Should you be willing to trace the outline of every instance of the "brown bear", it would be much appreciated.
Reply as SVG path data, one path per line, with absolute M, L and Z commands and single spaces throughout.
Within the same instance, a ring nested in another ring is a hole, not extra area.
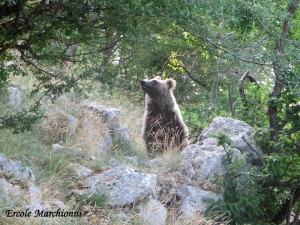
M 145 111 L 142 136 L 145 142 L 147 151 L 150 156 L 157 152 L 163 152 L 167 150 L 181 150 L 187 146 L 188 142 L 187 138 L 188 130 L 184 122 L 179 108 L 173 93 L 173 91 L 176 86 L 176 81 L 173 79 L 163 80 L 158 76 L 150 80 L 144 80 L 140 81 L 142 89 L 146 92 Z

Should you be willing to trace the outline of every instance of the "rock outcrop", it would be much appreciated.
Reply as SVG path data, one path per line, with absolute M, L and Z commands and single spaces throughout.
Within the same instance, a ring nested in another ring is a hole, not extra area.
M 96 124 L 88 120 L 84 122 L 84 128 L 87 132 L 86 131 L 87 135 L 86 139 L 91 143 L 96 143 L 97 151 L 105 153 L 110 153 L 113 146 L 117 146 L 122 149 L 127 147 L 131 140 L 130 134 L 128 129 L 120 123 L 120 116 L 121 110 L 114 108 L 112 108 L 97 104 L 89 104 L 85 107 L 89 110 L 96 113 L 100 117 L 96 123 Z M 102 124 L 101 131 L 97 125 Z M 70 123 L 69 123 L 68 127 L 72 127 Z M 71 129 L 74 130 L 74 128 Z
M 141 204 L 140 209 L 140 214 L 139 212 L 140 219 L 142 224 L 153 225 L 166 225 L 167 223 L 167 210 L 161 203 L 161 202 L 156 199 L 149 198 L 151 199 L 148 200 Z
M 206 191 L 200 188 L 196 188 L 191 186 L 187 186 L 183 185 L 181 189 L 181 192 L 178 193 L 181 198 L 183 199 L 180 207 L 182 215 L 181 216 L 188 218 L 193 218 L 191 217 L 195 216 L 200 213 L 204 213 L 210 207 L 209 203 L 206 202 L 206 200 L 211 199 L 216 200 L 214 201 L 220 200 L 223 198 L 222 194 L 217 194 L 213 192 L 209 191 Z
M 22 165 L 20 162 L 12 160 L 8 158 L 2 153 L 0 153 L 0 176 L 11 177 L 21 181 L 29 181 L 34 182 L 35 178 L 33 171 L 30 168 L 22 166 Z
M 254 139 L 255 132 L 254 128 L 249 125 L 243 121 L 238 120 L 230 118 L 216 117 L 202 132 L 200 136 L 200 140 L 202 141 L 211 137 L 212 134 L 222 132 L 229 136 L 233 143 L 233 147 L 237 149 L 242 153 L 247 154 L 249 163 L 254 164 L 252 165 L 257 165 L 261 164 L 261 159 L 262 153 L 261 149 L 257 145 Z
M 148 174 L 137 172 L 133 169 L 126 166 L 118 166 L 99 172 L 94 172 L 87 168 L 81 166 L 74 167 L 74 165 L 70 165 L 74 170 L 81 180 L 82 184 L 87 188 L 78 191 L 79 195 L 102 196 L 107 199 L 108 205 L 121 207 L 132 204 L 149 196 L 156 198 L 157 175 L 153 174 Z
M 167 224 L 167 210 L 164 204 L 172 204 L 178 209 L 180 216 L 180 221 L 196 216 L 203 213 L 209 209 L 210 205 L 207 200 L 221 201 L 223 197 L 222 193 L 216 192 L 215 183 L 215 179 L 224 175 L 228 172 L 225 164 L 229 162 L 227 153 L 222 146 L 218 146 L 217 140 L 210 135 L 221 132 L 226 133 L 233 143 L 230 148 L 234 156 L 241 157 L 245 154 L 249 162 L 249 166 L 256 166 L 256 162 L 260 159 L 262 153 L 253 139 L 255 132 L 253 128 L 244 122 L 228 118 L 217 117 L 209 126 L 205 128 L 200 140 L 198 143 L 190 145 L 180 153 L 179 157 L 180 161 L 177 170 L 171 171 L 165 167 L 170 157 L 166 154 L 151 160 L 147 165 L 155 174 L 140 173 L 131 168 L 126 165 L 120 165 L 116 160 L 112 160 L 111 166 L 102 171 L 96 171 L 77 165 L 71 165 L 74 171 L 80 179 L 85 189 L 78 190 L 79 194 L 83 195 L 106 196 L 108 205 L 116 207 L 122 207 L 132 205 L 139 205 L 139 216 L 142 223 L 151 224 Z M 111 118 L 119 112 L 113 111 L 106 118 Z M 115 127 L 118 119 L 112 119 L 113 123 L 110 127 Z M 136 161 L 136 157 L 130 157 L 130 160 Z M 138 162 L 133 164 L 138 166 Z
M 197 183 L 202 185 L 208 182 L 212 182 L 215 176 L 220 176 L 224 175 L 227 171 L 224 165 L 227 157 L 227 153 L 225 151 L 222 146 L 217 146 L 217 140 L 213 138 L 208 138 L 196 144 L 189 145 L 181 154 L 183 159 L 185 159 L 181 164 L 181 171 L 183 175 L 188 175 L 191 179 L 196 181 Z M 240 151 L 236 149 L 232 149 L 232 150 L 236 156 L 241 156 Z
M 12 208 L 20 205 L 26 208 L 28 208 L 32 211 L 39 210 L 42 208 L 42 197 L 40 189 L 34 185 L 35 176 L 33 172 L 30 168 L 22 166 L 20 162 L 12 160 L 8 158 L 2 153 L 0 153 L 0 199 L 5 198 L 7 205 Z
M 29 209 L 29 211 L 33 212 L 36 210 L 44 210 L 51 209 L 53 204 L 43 201 L 42 197 L 43 197 L 41 190 L 34 184 L 35 178 L 34 173 L 30 167 L 25 167 L 18 161 L 11 160 L 2 153 L 0 153 L 0 202 L 6 207 L 10 209 L 16 208 L 20 209 Z M 66 207 L 62 202 L 60 206 Z M 60 201 L 55 199 L 51 199 L 54 201 Z

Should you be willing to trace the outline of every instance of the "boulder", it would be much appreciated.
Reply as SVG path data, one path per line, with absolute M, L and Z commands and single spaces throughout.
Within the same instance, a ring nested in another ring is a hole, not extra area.
M 136 167 L 140 165 L 138 156 L 128 156 L 124 157 L 128 160 L 128 162 L 134 166 L 136 166 Z
M 30 211 L 40 210 L 44 209 L 43 205 L 42 204 L 42 194 L 39 188 L 35 186 L 32 182 L 29 182 L 28 185 L 29 203 L 28 207 L 32 210 Z
M 192 164 L 192 160 L 190 159 L 188 159 L 184 161 L 181 166 L 181 172 L 183 175 L 187 176 L 189 176 L 187 177 L 192 179 L 195 175 L 195 171 Z
M 216 117 L 203 131 L 200 137 L 200 141 L 195 144 L 191 144 L 180 153 L 182 160 L 179 166 L 178 175 L 174 176 L 179 186 L 176 190 L 176 195 L 183 200 L 180 205 L 181 212 L 183 216 L 189 218 L 206 211 L 209 207 L 209 203 L 204 200 L 210 198 L 216 201 L 223 198 L 222 193 L 215 193 L 215 178 L 225 175 L 227 173 L 228 151 L 231 151 L 233 155 L 229 160 L 234 160 L 240 157 L 245 157 L 241 154 L 245 154 L 248 164 L 244 169 L 246 171 L 252 167 L 261 165 L 262 161 L 261 158 L 262 152 L 256 144 L 254 139 L 255 131 L 253 128 L 244 122 L 230 118 Z M 232 141 L 232 145 L 225 150 L 222 146 L 218 146 L 217 139 L 213 138 L 211 134 L 217 134 L 221 132 L 226 133 Z M 248 177 L 246 175 L 238 178 L 242 184 L 247 182 Z
M 150 198 L 149 200 L 142 204 L 141 204 L 140 208 L 140 212 L 139 214 L 142 224 L 153 225 L 166 225 L 167 223 L 167 210 L 161 203 L 161 202 L 156 199 L 154 199 Z
M 68 115 L 68 121 L 67 125 L 69 134 L 74 135 L 75 135 L 77 130 L 78 124 L 78 119 L 75 117 L 71 115 Z
M 195 216 L 200 213 L 204 213 L 207 209 L 209 209 L 210 205 L 207 201 L 208 199 L 212 199 L 216 201 L 221 199 L 223 198 L 221 194 L 217 194 L 213 192 L 209 191 L 202 190 L 201 188 L 196 188 L 191 186 L 187 186 L 183 185 L 180 193 L 178 193 L 182 199 L 181 210 L 182 216 L 188 218 Z
M 121 110 L 114 108 L 108 107 L 101 105 L 92 103 L 87 106 L 87 108 L 96 112 L 100 114 L 103 119 L 108 123 L 108 128 L 111 130 L 113 130 L 120 127 L 120 123 L 119 118 Z
M 9 177 L 11 176 L 17 179 L 18 180 L 25 181 L 23 180 L 28 180 L 33 182 L 35 179 L 34 173 L 33 172 L 30 168 L 22 166 L 22 164 L 18 161 L 14 161 L 8 158 L 2 153 L 0 153 L 0 175 L 6 175 L 4 176 Z
M 229 136 L 233 143 L 233 147 L 248 155 L 248 162 L 257 165 L 261 164 L 261 160 L 262 152 L 260 148 L 257 145 L 254 139 L 255 131 L 252 127 L 243 121 L 238 120 L 230 118 L 221 117 L 217 117 L 206 127 L 205 127 L 200 136 L 200 140 L 204 140 L 211 137 L 212 134 L 222 132 Z
M 204 184 L 208 182 L 212 182 L 216 176 L 220 176 L 224 175 L 227 171 L 224 163 L 227 159 L 227 154 L 222 146 L 217 146 L 217 142 L 216 139 L 208 138 L 199 143 L 190 145 L 185 149 L 181 153 L 183 159 L 186 159 L 181 162 L 180 169 L 179 169 L 182 174 L 185 175 L 194 180 L 199 184 Z M 236 149 L 232 149 L 232 150 L 236 156 L 241 156 L 240 151 Z
M 20 162 L 11 160 L 2 153 L 0 153 L 0 175 L 4 175 L 4 177 L 0 179 L 0 199 L 5 201 L 7 206 L 10 207 L 25 206 L 23 207 L 28 208 L 32 211 L 44 208 L 42 207 L 42 196 L 41 192 L 39 188 L 35 186 L 33 182 L 35 178 L 33 171 L 30 168 L 22 166 Z M 11 181 L 12 180 L 15 182 L 11 183 Z
M 23 194 L 22 194 L 20 186 L 11 184 L 4 178 L 0 178 L 0 203 L 4 206 L 6 205 L 10 207 L 15 207 L 20 204 L 20 199 L 21 199 Z
M 112 206 L 119 206 L 121 207 L 135 203 L 137 201 L 149 196 L 156 198 L 156 193 L 157 175 L 152 174 L 148 174 L 137 172 L 133 169 L 126 166 L 117 166 L 101 172 L 95 173 L 82 180 L 82 183 L 88 188 L 80 192 L 80 194 L 97 195 L 107 197 L 107 203 Z
M 68 167 L 75 172 L 78 178 L 81 178 L 89 176 L 94 172 L 92 170 L 80 165 L 81 164 L 74 163 L 70 163 L 69 162 Z
M 62 150 L 64 147 L 63 145 L 57 144 L 53 144 L 52 147 L 53 150 L 56 151 Z
M 98 113 L 99 117 L 101 123 L 105 124 L 105 127 L 101 128 L 100 138 L 97 134 L 99 132 L 99 128 L 95 128 L 93 124 L 87 121 L 85 127 L 87 127 L 88 133 L 88 138 L 89 142 L 94 142 L 95 140 L 98 144 L 97 150 L 105 153 L 109 153 L 113 146 L 117 145 L 120 147 L 125 147 L 130 142 L 131 138 L 128 128 L 123 126 L 120 122 L 120 116 L 121 110 L 114 108 L 108 107 L 93 103 L 86 106 L 88 109 Z
M 120 125 L 121 126 L 115 129 L 114 130 L 114 141 L 117 143 L 121 144 L 125 144 L 130 142 L 131 138 L 129 131 L 127 127 L 124 127 Z
M 113 136 L 112 138 L 111 134 L 106 134 L 102 136 L 101 135 L 99 142 L 98 141 L 98 145 L 97 149 L 102 152 L 105 153 L 109 153 L 113 146 Z

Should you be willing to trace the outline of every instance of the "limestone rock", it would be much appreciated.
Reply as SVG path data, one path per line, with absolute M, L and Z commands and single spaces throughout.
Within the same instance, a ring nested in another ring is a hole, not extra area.
M 118 166 L 107 170 L 101 173 L 90 176 L 82 182 L 88 187 L 87 193 L 98 195 L 105 195 L 108 199 L 108 204 L 112 206 L 123 206 L 128 205 L 134 203 L 138 200 L 148 196 L 156 197 L 156 192 L 157 176 L 153 174 L 149 174 L 141 173 L 135 171 L 131 168 L 124 166 Z
M 120 144 L 122 144 L 129 143 L 131 139 L 131 138 L 128 128 L 121 126 L 117 128 L 114 131 L 114 141 Z
M 64 147 L 63 145 L 57 144 L 53 144 L 52 147 L 53 150 L 56 151 L 62 150 Z
M 88 105 L 88 109 L 89 109 L 93 110 L 97 112 L 103 117 L 106 122 L 108 122 L 108 126 L 110 130 L 113 130 L 120 127 L 119 115 L 120 115 L 121 110 L 114 108 L 107 107 L 102 105 L 92 103 Z
M 35 178 L 33 171 L 27 167 L 23 167 L 20 162 L 11 160 L 2 153 L 0 153 L 0 175 L 5 175 L 5 178 L 0 178 L 0 199 L 5 199 L 8 206 L 13 207 L 17 205 L 22 205 L 29 208 L 33 211 L 38 209 L 42 209 L 42 196 L 41 192 L 39 188 L 35 186 L 33 182 Z M 9 181 L 9 177 L 20 181 L 24 181 L 25 186 L 21 188 L 22 183 L 11 184 Z
M 88 136 L 89 142 L 94 142 L 95 140 L 98 144 L 97 150 L 105 153 L 109 153 L 113 146 L 117 145 L 120 147 L 126 147 L 129 142 L 130 142 L 131 138 L 128 128 L 124 127 L 120 122 L 120 116 L 121 110 L 93 103 L 88 105 L 87 104 L 87 108 L 99 114 L 99 121 L 106 125 L 102 129 L 101 136 L 97 135 L 98 130 L 93 127 L 93 124 L 91 124 L 87 120 L 86 125 L 89 135 Z
M 119 166 L 120 165 L 119 162 L 115 159 L 111 159 L 109 163 L 110 166 L 115 167 Z
M 140 165 L 138 156 L 127 156 L 125 157 L 129 162 L 130 163 L 134 166 L 139 166 Z
M 200 188 L 196 188 L 191 186 L 183 186 L 181 192 L 181 196 L 183 199 L 181 206 L 181 212 L 183 217 L 187 217 L 189 218 L 195 216 L 196 214 L 205 212 L 210 206 L 205 200 L 210 199 L 214 199 L 215 201 L 220 200 L 222 199 L 222 195 L 214 193 L 215 192 L 205 191 Z
M 197 181 L 199 184 L 203 184 L 207 182 L 212 182 L 216 176 L 220 176 L 224 175 L 227 171 L 223 163 L 227 160 L 227 155 L 225 151 L 222 146 L 217 146 L 216 140 L 212 138 L 209 138 L 204 140 L 200 143 L 189 145 L 181 154 L 185 160 L 181 163 L 180 170 L 182 174 L 186 175 L 190 178 Z M 235 156 L 241 156 L 239 150 L 233 149 Z
M 98 150 L 105 153 L 109 153 L 111 149 L 113 146 L 113 139 L 111 135 L 109 134 L 105 134 L 105 135 L 101 137 L 98 143 Z
M 140 206 L 140 211 L 139 215 L 141 219 L 142 224 L 153 225 L 165 225 L 167 224 L 166 219 L 167 221 L 167 210 L 157 199 L 153 199 L 151 197 L 148 201 Z
M 19 89 L 14 87 L 8 87 L 9 97 L 9 104 L 11 108 L 14 108 L 19 109 L 21 107 L 21 103 L 22 99 L 20 98 L 22 98 L 21 93 Z
M 75 135 L 77 130 L 78 124 L 78 119 L 75 117 L 71 115 L 68 115 L 68 124 L 67 122 L 68 130 L 69 134 L 74 135 Z
M 189 178 L 193 178 L 195 175 L 195 171 L 192 164 L 192 160 L 190 159 L 187 160 L 183 162 L 185 163 L 182 163 L 181 170 L 182 174 L 188 176 Z
M 69 168 L 73 170 L 79 178 L 90 176 L 93 172 L 92 170 L 80 165 L 80 164 L 73 163 L 69 163 Z
M 32 182 L 30 182 L 29 181 L 28 186 L 29 200 L 30 198 L 29 204 L 29 208 L 33 211 L 37 210 L 41 210 L 43 209 L 42 202 L 42 194 L 39 188 L 35 186 Z
M 17 179 L 22 181 L 24 180 L 28 180 L 33 182 L 35 179 L 34 173 L 33 172 L 30 168 L 22 166 L 22 165 L 19 161 L 15 161 L 11 160 L 8 158 L 2 153 L 0 153 L 0 175 L 11 176 L 12 176 Z
M 242 121 L 229 118 L 216 117 L 203 131 L 200 137 L 200 141 L 195 144 L 191 144 L 180 153 L 182 160 L 178 169 L 179 175 L 177 179 L 181 184 L 180 188 L 176 190 L 176 195 L 182 198 L 182 202 L 180 206 L 183 217 L 191 217 L 204 212 L 209 208 L 209 204 L 204 199 L 211 198 L 215 200 L 219 200 L 223 198 L 221 194 L 214 193 L 215 187 L 214 181 L 216 177 L 225 175 L 227 173 L 226 164 L 228 161 L 228 156 L 225 150 L 222 146 L 218 146 L 216 139 L 210 136 L 214 133 L 217 134 L 221 132 L 225 133 L 232 140 L 233 146 L 229 148 L 233 153 L 233 160 L 237 157 L 243 157 L 242 154 L 245 153 L 248 164 L 246 170 L 254 166 L 259 166 L 261 162 L 261 158 L 262 152 L 256 144 L 254 139 L 255 131 L 251 126 Z M 240 177 L 241 183 L 245 183 L 248 178 L 246 175 Z
M 216 117 L 202 132 L 200 136 L 200 140 L 204 140 L 211 137 L 211 134 L 216 133 L 223 132 L 229 136 L 233 143 L 233 147 L 248 155 L 248 161 L 253 164 L 261 164 L 260 160 L 262 153 L 261 149 L 257 145 L 254 139 L 255 131 L 252 127 L 243 121 L 238 120 L 230 118 Z
M 22 196 L 21 188 L 18 186 L 10 183 L 4 178 L 0 178 L 0 202 L 5 205 L 12 207 L 15 207 L 20 204 L 20 200 Z

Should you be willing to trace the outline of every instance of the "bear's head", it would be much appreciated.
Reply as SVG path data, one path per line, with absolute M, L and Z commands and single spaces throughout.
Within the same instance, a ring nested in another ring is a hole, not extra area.
M 166 80 L 162 80 L 161 77 L 157 76 L 156 77 L 150 80 L 142 80 L 140 81 L 142 89 L 146 92 L 149 97 L 153 98 L 160 97 L 161 95 L 171 91 L 176 87 L 176 82 L 175 80 L 171 78 Z

